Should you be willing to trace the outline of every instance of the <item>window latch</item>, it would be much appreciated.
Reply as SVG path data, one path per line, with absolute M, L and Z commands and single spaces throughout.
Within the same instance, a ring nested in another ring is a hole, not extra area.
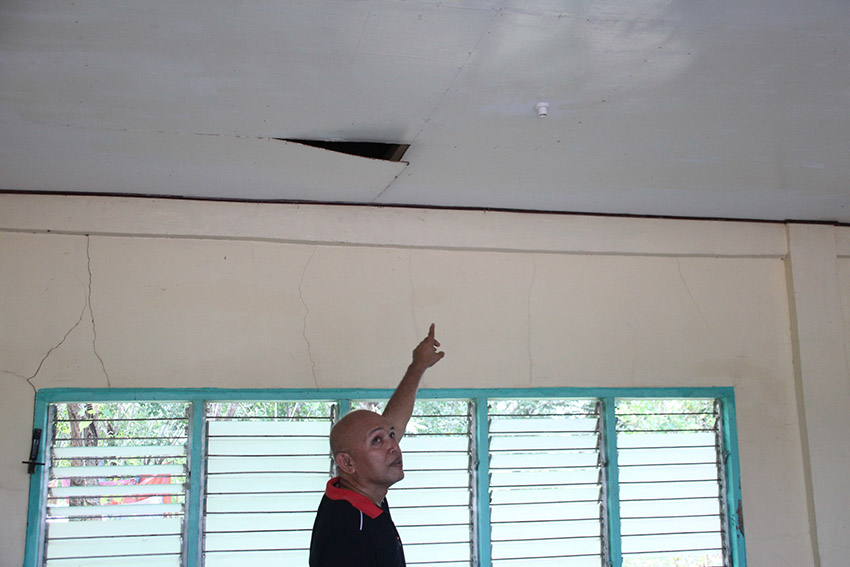
M 34 474 L 36 465 L 43 465 L 44 463 L 36 461 L 39 449 L 41 439 L 42 429 L 34 429 L 33 432 L 29 460 L 21 462 L 28 465 L 28 474 Z

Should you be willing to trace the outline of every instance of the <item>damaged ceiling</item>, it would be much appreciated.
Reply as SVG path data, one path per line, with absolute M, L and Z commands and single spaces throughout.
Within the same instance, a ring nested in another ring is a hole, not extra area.
M 102 1 L 96 0 L 5 0 L 0 8 L 0 190 L 171 196 L 195 198 L 537 210 L 600 214 L 850 222 L 850 4 L 844 0 L 727 0 L 671 2 L 667 0 L 412 0 Z M 292 141 L 409 143 L 401 161 L 368 158 Z M 540 119 L 534 105 L 549 102 L 548 116 Z

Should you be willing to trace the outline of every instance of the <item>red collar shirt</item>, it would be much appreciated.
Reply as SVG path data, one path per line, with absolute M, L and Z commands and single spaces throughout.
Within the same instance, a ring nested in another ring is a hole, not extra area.
M 328 482 L 318 509 L 312 532 L 309 567 L 406 567 L 402 543 L 391 517 L 389 507 L 385 498 L 380 507 L 363 495 L 340 487 L 338 476 Z

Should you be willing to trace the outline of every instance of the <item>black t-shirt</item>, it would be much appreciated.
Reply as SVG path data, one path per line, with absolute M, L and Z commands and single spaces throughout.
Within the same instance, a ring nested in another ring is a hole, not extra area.
M 337 487 L 338 478 L 330 480 L 320 503 L 313 528 L 309 562 L 309 567 L 406 567 L 402 543 L 391 517 L 386 498 L 380 508 L 363 495 Z

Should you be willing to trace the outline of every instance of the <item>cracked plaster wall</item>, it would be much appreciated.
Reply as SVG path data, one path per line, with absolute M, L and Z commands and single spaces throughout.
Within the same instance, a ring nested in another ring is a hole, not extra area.
M 149 201 L 119 200 L 111 216 L 102 214 L 116 202 L 97 198 L 55 222 L 49 234 L 34 216 L 28 232 L 0 212 L 0 374 L 3 408 L 0 418 L 0 500 L 7 513 L 0 539 L 0 567 L 22 564 L 27 483 L 25 468 L 35 387 L 393 387 L 405 368 L 411 350 L 433 320 L 448 357 L 426 375 L 425 387 L 630 386 L 735 386 L 750 565 L 814 566 L 804 460 L 797 403 L 784 250 L 772 243 L 783 226 L 758 226 L 737 246 L 721 243 L 728 231 L 742 226 L 628 221 L 561 217 L 561 223 L 608 253 L 588 253 L 580 239 L 574 247 L 561 245 L 557 218 L 531 215 L 496 217 L 475 213 L 374 210 L 366 223 L 342 220 L 340 208 L 305 209 L 271 206 L 242 210 L 239 205 L 168 203 L 168 215 L 152 215 L 147 228 L 115 231 L 114 217 L 144 218 Z M 210 228 L 189 236 L 193 222 L 213 228 L 223 216 L 234 215 L 227 227 L 240 226 L 238 236 Z M 287 216 L 310 227 L 273 239 L 266 230 L 290 230 Z M 501 239 L 504 233 L 535 246 L 510 248 Z M 186 212 L 178 234 L 172 216 L 183 207 Z M 463 245 L 451 246 L 445 230 L 452 230 Z M 675 240 L 683 242 L 677 254 L 668 249 Z M 28 209 L 18 207 L 18 220 Z M 309 239 L 296 236 L 313 230 Z

